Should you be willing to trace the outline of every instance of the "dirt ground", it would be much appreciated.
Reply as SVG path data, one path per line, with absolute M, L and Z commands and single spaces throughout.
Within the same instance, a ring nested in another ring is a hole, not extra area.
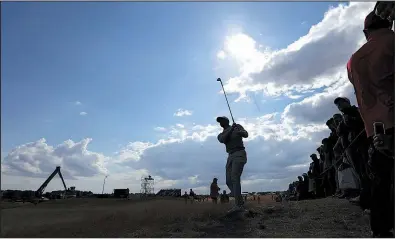
M 331 198 L 296 202 L 275 203 L 267 196 L 262 198 L 261 204 L 251 200 L 246 201 L 250 212 L 241 215 L 229 216 L 225 213 L 233 204 L 215 205 L 209 202 L 198 202 L 185 204 L 183 199 L 156 199 L 148 201 L 113 199 L 70 199 L 44 202 L 36 206 L 28 203 L 23 204 L 1 203 L 1 231 L 2 237 L 214 237 L 357 237 L 370 237 L 368 226 L 368 217 L 364 215 L 360 208 L 352 205 L 348 201 Z

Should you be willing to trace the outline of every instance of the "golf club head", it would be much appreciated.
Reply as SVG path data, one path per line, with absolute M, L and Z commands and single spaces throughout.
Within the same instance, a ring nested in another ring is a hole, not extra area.
M 219 78 L 217 78 L 217 81 L 221 81 L 221 79 Z

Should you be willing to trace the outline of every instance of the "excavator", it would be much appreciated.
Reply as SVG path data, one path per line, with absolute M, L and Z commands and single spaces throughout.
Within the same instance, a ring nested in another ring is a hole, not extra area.
M 57 173 L 60 177 L 62 181 L 65 191 L 63 197 L 65 197 L 67 190 L 67 188 L 64 180 L 60 170 L 62 168 L 59 166 L 57 166 L 53 173 L 49 176 L 46 180 L 39 188 L 35 193 L 35 197 L 31 202 L 35 204 L 36 205 L 37 203 L 45 201 L 47 199 L 44 199 L 43 194 L 45 189 L 49 183 Z

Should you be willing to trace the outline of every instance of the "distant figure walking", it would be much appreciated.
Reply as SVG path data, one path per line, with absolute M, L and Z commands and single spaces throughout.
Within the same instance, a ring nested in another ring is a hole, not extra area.
M 210 196 L 212 200 L 213 203 L 216 204 L 217 204 L 217 200 L 219 195 L 220 188 L 219 188 L 217 183 L 218 179 L 216 178 L 214 178 L 212 184 L 211 182 L 210 191 Z
M 226 166 L 226 183 L 228 187 L 232 193 L 235 199 L 235 205 L 229 212 L 239 211 L 244 209 L 244 201 L 241 192 L 241 176 L 245 165 L 247 161 L 247 156 L 243 142 L 242 138 L 248 138 L 248 133 L 241 125 L 233 123 L 232 127 L 229 124 L 229 120 L 226 116 L 216 118 L 217 121 L 223 129 L 223 132 L 218 135 L 219 142 L 225 144 L 226 150 L 228 156 Z

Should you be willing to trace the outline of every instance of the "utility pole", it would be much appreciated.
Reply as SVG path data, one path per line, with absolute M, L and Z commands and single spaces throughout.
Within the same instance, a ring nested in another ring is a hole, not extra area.
M 102 194 L 104 194 L 105 181 L 108 176 L 107 174 L 104 179 L 103 185 Z

